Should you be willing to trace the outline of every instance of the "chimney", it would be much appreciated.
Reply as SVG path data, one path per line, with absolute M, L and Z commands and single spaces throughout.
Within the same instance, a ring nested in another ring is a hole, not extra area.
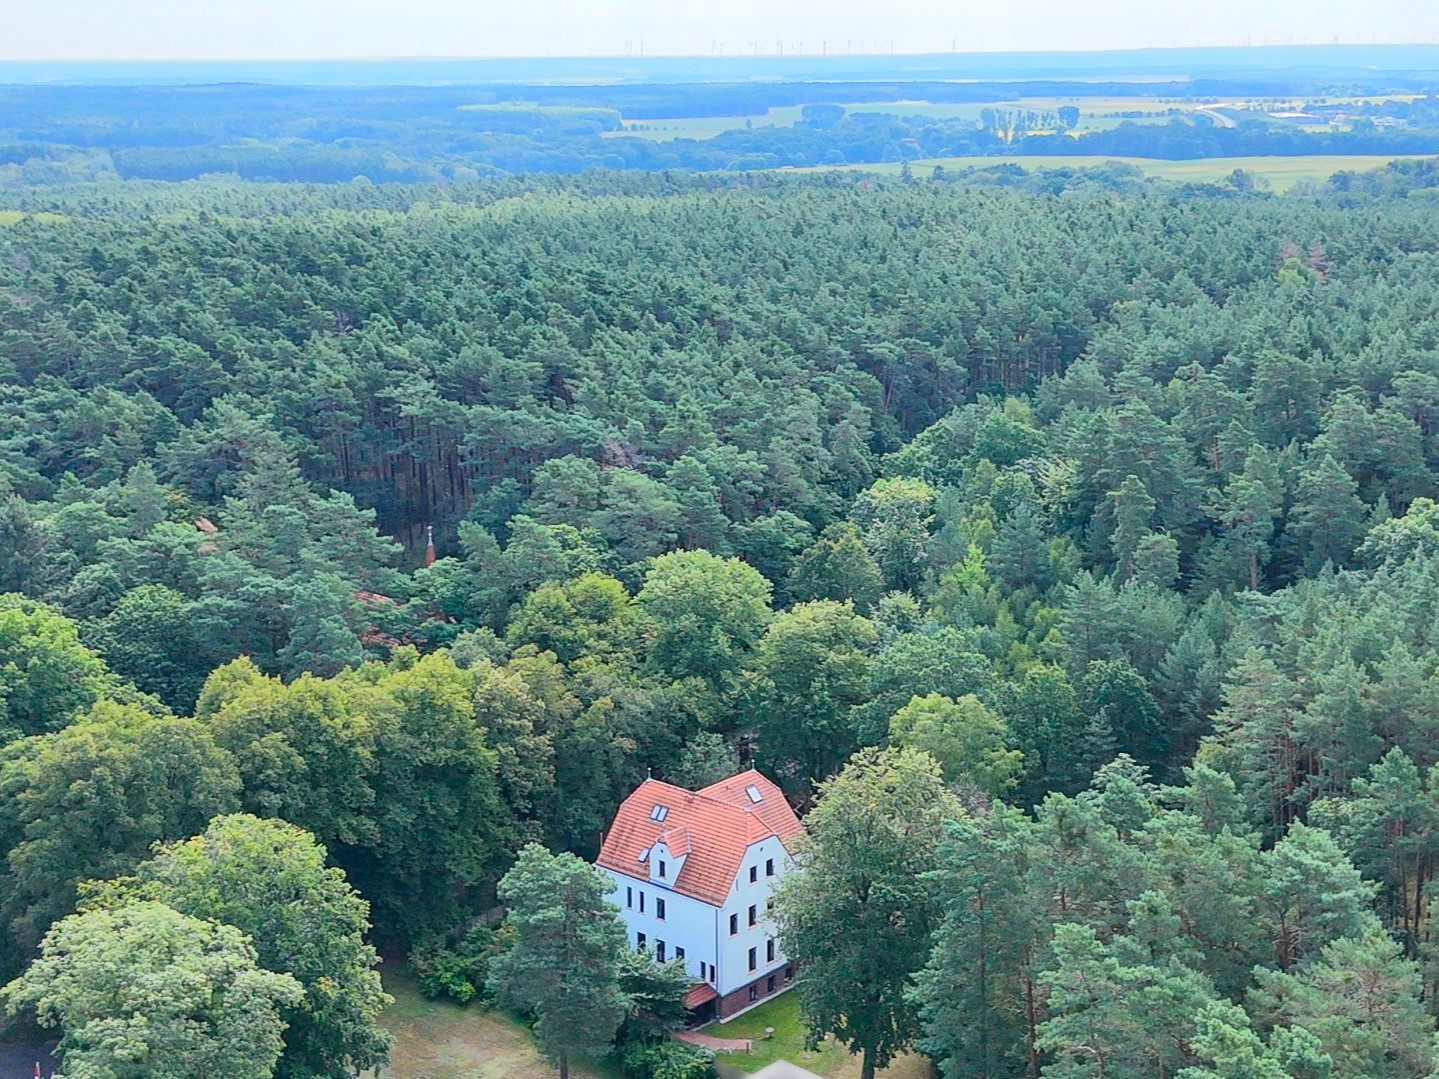
M 425 552 L 424 563 L 426 567 L 433 565 L 437 558 L 433 535 L 433 525 L 427 525 L 426 533 L 427 543 Z

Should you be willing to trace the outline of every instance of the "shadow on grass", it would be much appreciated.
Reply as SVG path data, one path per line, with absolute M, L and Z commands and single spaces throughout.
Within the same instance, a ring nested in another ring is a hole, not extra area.
M 539 1053 L 527 1024 L 520 1018 L 504 1011 L 482 1009 L 479 1005 L 461 1006 L 446 1000 L 427 1000 L 419 991 L 415 980 L 401 964 L 383 968 L 384 986 L 396 1001 L 383 1015 L 382 1022 L 395 1038 L 389 1067 L 381 1070 L 377 1079 L 552 1079 L 559 1070 Z M 571 1079 L 620 1079 L 619 1069 L 608 1062 L 572 1062 Z

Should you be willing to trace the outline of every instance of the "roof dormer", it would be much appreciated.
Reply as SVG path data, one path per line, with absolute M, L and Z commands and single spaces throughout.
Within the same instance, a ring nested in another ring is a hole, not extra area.
M 661 835 L 648 850 L 648 869 L 651 882 L 662 887 L 673 888 L 675 883 L 681 872 L 689 852 L 688 833 L 675 834 L 667 832 Z

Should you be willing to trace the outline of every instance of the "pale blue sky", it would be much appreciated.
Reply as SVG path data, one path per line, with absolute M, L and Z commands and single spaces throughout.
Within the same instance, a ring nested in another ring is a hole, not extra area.
M 647 54 L 706 54 L 720 41 L 728 54 L 751 51 L 750 41 L 771 55 L 782 40 L 787 51 L 861 51 L 943 52 L 956 43 L 961 51 L 1080 49 L 1279 43 L 1439 43 L 1439 0 L 1000 0 L 464 0 L 5 0 L 0 59 L 210 59 L 462 56 L 622 55 L 644 38 Z

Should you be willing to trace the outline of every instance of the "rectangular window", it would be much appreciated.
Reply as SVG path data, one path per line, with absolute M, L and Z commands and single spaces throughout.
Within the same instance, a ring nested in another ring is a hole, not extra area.
M 626 887 L 626 905 L 628 909 L 633 907 L 633 887 Z
M 775 992 L 776 986 L 776 978 L 772 975 L 767 978 L 766 988 L 766 992 L 771 994 Z
M 636 943 L 637 950 L 644 950 L 646 943 L 646 934 L 640 931 L 637 935 L 637 945 Z
M 757 925 L 757 905 L 751 905 L 748 909 L 748 924 L 751 928 Z
M 665 860 L 662 859 L 658 861 L 658 874 L 661 879 L 665 879 L 667 875 L 667 868 Z
M 753 985 L 749 987 L 748 994 L 748 998 L 749 1002 L 755 1002 L 758 998 L 758 987 Z
M 772 895 L 767 901 L 766 906 L 767 912 L 772 914 L 775 907 L 775 900 Z
M 757 948 L 750 948 L 748 951 L 748 970 L 752 972 L 757 969 Z
M 665 920 L 666 916 L 666 903 L 665 899 L 657 897 L 655 904 L 655 917 L 660 920 Z
M 675 959 L 682 961 L 685 959 L 685 948 L 677 946 L 675 949 Z
M 775 961 L 776 951 L 774 939 L 767 940 L 766 953 L 767 962 L 772 963 Z
M 639 893 L 639 909 L 640 913 L 645 913 L 645 893 L 641 890 Z
M 793 979 L 793 966 L 791 965 L 785 968 L 784 975 L 785 982 L 788 983 Z
M 666 962 L 666 941 L 657 938 L 656 943 L 656 960 L 661 963 Z
M 738 931 L 738 914 L 731 914 L 729 922 L 729 932 L 731 936 L 736 935 Z
M 774 859 L 767 859 L 766 863 L 765 874 L 768 877 L 773 877 L 775 874 L 774 863 Z
M 757 883 L 758 867 L 756 866 L 751 866 L 749 870 L 749 879 L 750 883 Z
M 713 982 L 717 982 L 717 972 L 714 964 L 709 964 L 709 981 Z

